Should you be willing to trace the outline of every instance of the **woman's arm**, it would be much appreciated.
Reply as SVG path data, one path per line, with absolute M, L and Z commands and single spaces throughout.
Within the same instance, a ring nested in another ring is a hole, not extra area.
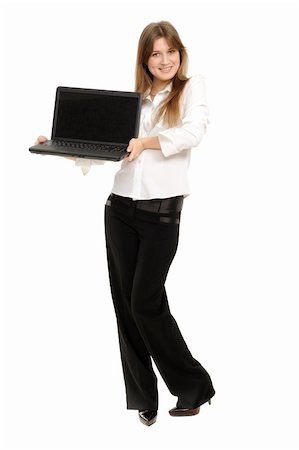
M 209 118 L 209 111 L 207 103 L 205 83 L 205 77 L 200 74 L 194 76 L 188 81 L 188 85 L 186 90 L 183 94 L 181 126 L 169 128 L 158 133 L 162 153 L 166 157 L 176 154 L 185 149 L 198 146 L 207 130 L 207 125 L 210 123 Z
M 136 138 L 132 138 L 129 143 L 127 150 L 130 154 L 126 157 L 129 161 L 131 161 L 139 156 L 141 152 L 145 149 L 155 149 L 159 150 L 161 149 L 160 142 L 158 136 L 149 136 L 151 137 Z
M 138 156 L 145 149 L 157 149 L 161 150 L 164 156 L 167 157 L 176 154 L 185 149 L 198 146 L 207 130 L 207 125 L 210 123 L 209 118 L 209 111 L 206 98 L 205 77 L 202 75 L 195 75 L 189 80 L 187 90 L 183 93 L 182 116 L 182 122 L 180 126 L 169 128 L 159 132 L 157 136 L 153 136 L 141 138 L 134 138 L 130 140 L 127 150 L 131 154 L 127 157 L 130 162 Z

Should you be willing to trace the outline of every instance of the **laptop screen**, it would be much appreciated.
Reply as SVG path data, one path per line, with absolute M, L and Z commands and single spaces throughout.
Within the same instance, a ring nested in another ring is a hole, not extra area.
M 140 106 L 140 94 L 136 93 L 129 93 L 113 91 L 103 91 L 75 88 L 68 88 L 58 87 L 53 126 L 52 138 L 56 139 L 77 140 L 84 141 L 107 142 L 127 144 L 132 137 L 137 137 L 139 124 Z

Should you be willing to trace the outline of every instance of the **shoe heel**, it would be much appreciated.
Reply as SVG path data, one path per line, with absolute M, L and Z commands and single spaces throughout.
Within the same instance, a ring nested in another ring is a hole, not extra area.
M 211 406 L 211 399 L 209 399 L 208 402 Z

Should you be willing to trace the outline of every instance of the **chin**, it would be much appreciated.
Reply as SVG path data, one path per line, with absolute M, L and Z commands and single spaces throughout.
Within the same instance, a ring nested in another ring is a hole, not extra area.
M 172 79 L 175 75 L 175 73 L 169 73 L 165 74 L 159 74 L 159 78 L 162 80 L 166 81 Z

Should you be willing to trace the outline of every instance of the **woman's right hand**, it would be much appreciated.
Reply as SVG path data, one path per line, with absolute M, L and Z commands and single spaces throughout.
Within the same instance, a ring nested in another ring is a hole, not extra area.
M 35 145 L 41 144 L 48 140 L 48 138 L 44 136 L 40 135 L 37 139 L 34 144 Z
M 41 144 L 48 140 L 48 138 L 42 135 L 39 135 L 37 139 L 34 144 L 35 145 Z M 76 159 L 76 157 L 66 156 L 64 156 L 64 158 L 75 161 Z

